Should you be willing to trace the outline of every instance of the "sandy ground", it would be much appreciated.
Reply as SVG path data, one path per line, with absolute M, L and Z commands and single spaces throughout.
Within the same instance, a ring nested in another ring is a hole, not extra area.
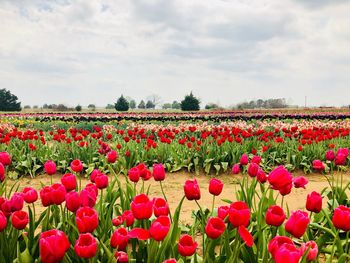
M 204 175 L 194 176 L 193 174 L 182 172 L 167 174 L 166 179 L 163 183 L 163 187 L 169 202 L 169 206 L 173 212 L 179 203 L 184 194 L 183 188 L 184 182 L 188 179 L 196 178 L 200 187 L 201 193 L 201 198 L 199 202 L 203 209 L 207 208 L 211 208 L 212 202 L 212 196 L 208 191 L 209 180 L 213 177 Z M 309 182 L 305 189 L 294 189 L 293 187 L 292 193 L 285 197 L 285 202 L 291 211 L 298 209 L 305 209 L 306 196 L 313 191 L 320 191 L 329 186 L 325 176 L 320 174 L 303 175 L 309 179 Z M 216 207 L 227 204 L 221 199 L 227 199 L 235 201 L 235 193 L 239 186 L 236 180 L 240 180 L 244 177 L 241 175 L 222 175 L 216 177 L 224 182 L 224 188 L 222 194 L 216 198 L 215 203 Z M 50 184 L 50 177 L 46 175 L 41 175 L 33 179 L 26 177 L 19 179 L 19 190 L 27 186 L 31 186 L 39 190 L 44 185 Z M 184 224 L 189 224 L 193 222 L 192 215 L 192 210 L 197 210 L 198 208 L 195 202 L 185 199 L 182 207 L 180 221 Z M 145 183 L 145 190 L 150 184 L 150 197 L 161 197 L 162 195 L 159 183 L 151 179 Z M 349 172 L 343 173 L 344 181 L 349 183 L 350 179 L 350 174 Z M 39 199 L 36 203 L 37 212 L 39 212 L 43 210 L 43 208 Z M 60 181 L 60 175 L 56 175 L 52 178 L 54 183 Z M 90 182 L 86 179 L 83 179 L 82 184 L 84 185 Z M 8 185 L 12 185 L 15 181 L 8 180 Z M 302 172 L 292 174 L 295 176 L 302 175 Z M 124 176 L 120 175 L 120 180 L 124 181 Z M 340 177 L 340 174 L 334 174 L 331 176 Z M 140 188 L 142 183 L 137 183 Z

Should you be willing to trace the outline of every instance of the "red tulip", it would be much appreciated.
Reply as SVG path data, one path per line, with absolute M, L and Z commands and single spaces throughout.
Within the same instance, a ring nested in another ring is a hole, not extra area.
M 212 195 L 217 196 L 219 196 L 221 193 L 223 189 L 223 185 L 224 186 L 222 182 L 218 179 L 214 178 L 212 178 L 209 183 L 209 191 Z
M 310 220 L 307 213 L 299 210 L 293 212 L 290 217 L 287 221 L 285 227 L 286 231 L 288 232 L 297 238 L 300 238 L 305 232 L 310 221 Z
M 319 171 L 323 171 L 325 170 L 325 166 L 322 161 L 318 160 L 314 160 L 312 163 L 313 167 L 314 170 Z
M 5 175 L 6 173 L 4 165 L 1 163 L 0 164 L 0 182 L 3 182 L 5 179 Z
M 188 256 L 192 256 L 195 252 L 198 246 L 197 242 L 194 242 L 193 238 L 189 235 L 187 234 L 185 234 L 181 236 L 178 243 L 178 251 L 180 255 L 185 257 Z
M 243 226 L 241 224 L 238 228 L 238 232 L 240 236 L 245 243 L 248 247 L 252 247 L 254 243 L 254 239 L 250 232 Z
M 163 164 L 159 163 L 161 164 L 154 164 L 153 167 L 153 177 L 155 181 L 163 181 L 165 178 L 165 170 Z
M 128 254 L 122 251 L 117 251 L 114 256 L 115 256 L 115 258 L 117 261 L 117 263 L 127 263 L 129 262 L 128 255 Z
M 230 205 L 229 214 L 229 220 L 231 224 L 235 227 L 241 226 L 248 226 L 250 219 L 250 211 L 246 203 L 241 201 L 236 201 L 238 202 L 235 202 Z
M 95 206 L 97 199 L 97 195 L 93 187 L 85 187 L 80 193 L 80 198 L 81 206 L 84 207 L 91 207 L 91 208 Z M 97 188 L 95 185 L 94 186 Z
M 350 231 L 350 208 L 346 207 L 347 206 L 340 205 L 340 206 L 334 209 L 334 213 L 332 219 L 333 225 L 334 223 L 335 228 L 345 231 Z
M 115 230 L 111 237 L 110 244 L 112 248 L 118 248 L 118 250 L 125 250 L 126 247 L 128 243 L 129 238 L 128 235 L 128 231 L 124 228 L 117 228 L 119 229 Z
M 209 238 L 214 239 L 216 239 L 222 235 L 226 228 L 226 225 L 222 219 L 218 217 L 211 217 L 210 219 L 209 217 L 207 224 L 205 228 L 205 232 Z
M 68 174 L 64 174 L 61 179 L 61 183 L 63 184 L 66 189 L 67 192 L 69 192 L 76 189 L 77 183 L 77 181 L 76 176 L 70 173 L 66 173 Z
M 80 198 L 79 193 L 76 192 L 76 191 L 72 191 L 66 194 L 66 206 L 68 210 L 74 213 L 80 208 Z
M 201 196 L 200 191 L 200 189 L 196 179 L 192 180 L 188 180 L 185 182 L 184 189 L 185 195 L 188 200 L 199 200 Z
M 25 202 L 29 204 L 32 203 L 34 203 L 38 198 L 38 194 L 36 190 L 34 188 L 30 187 L 25 187 L 22 191 L 22 195 Z
M 99 169 L 95 169 L 91 172 L 90 177 L 90 181 L 93 183 L 95 183 L 95 180 L 96 176 L 102 173 Z
M 295 177 L 293 180 L 294 186 L 296 188 L 304 188 L 305 190 L 305 185 L 308 184 L 308 179 L 303 176 L 297 176 L 299 177 Z
M 97 249 L 97 242 L 95 238 L 89 233 L 85 233 L 87 234 L 80 234 L 74 246 L 74 250 L 77 256 L 82 258 L 86 258 L 87 259 L 92 258 L 96 255 Z
M 166 259 L 168 260 L 163 261 L 163 263 L 177 263 L 176 259 L 172 258 L 170 259 Z
M 125 210 L 122 215 L 122 217 L 125 222 L 127 227 L 129 227 L 133 225 L 134 223 L 134 221 L 135 219 L 133 214 L 132 211 L 129 210 Z
M 161 198 L 155 198 L 153 200 L 153 204 L 154 214 L 156 217 L 163 216 L 161 215 L 167 216 L 169 213 L 169 207 L 165 199 Z
M 326 159 L 329 161 L 333 161 L 335 158 L 335 154 L 333 150 L 328 150 L 326 153 Z
M 153 239 L 157 241 L 162 241 L 167 235 L 169 231 L 170 227 L 170 220 L 168 216 L 159 216 L 157 219 L 152 222 L 150 229 L 150 234 Z
M 249 161 L 249 158 L 247 154 L 243 154 L 240 159 L 240 164 L 243 165 L 247 165 Z
M 7 152 L 3 151 L 5 152 L 0 152 L 0 163 L 1 163 L 5 166 L 7 166 L 11 164 L 11 157 L 8 152 Z
M 57 183 L 51 186 L 51 198 L 53 203 L 57 205 L 59 205 L 65 201 L 66 191 L 65 187 L 61 184 Z
M 100 173 L 102 174 L 98 174 L 95 178 L 95 183 L 98 189 L 103 189 L 107 188 L 109 180 L 108 181 L 108 176 L 104 174 Z
M 258 173 L 259 169 L 259 165 L 258 164 L 253 162 L 254 163 L 250 163 L 248 167 L 248 175 L 251 177 L 256 177 Z
M 118 155 L 116 151 L 113 150 L 107 153 L 107 159 L 108 163 L 115 163 L 118 158 Z
M 6 228 L 7 224 L 7 219 L 3 212 L 1 210 L 0 212 L 0 232 L 1 232 Z
M 130 206 L 131 208 L 131 210 L 135 218 L 139 220 L 145 219 L 149 219 L 152 215 L 153 211 L 153 203 L 149 200 L 148 196 L 144 194 L 140 194 L 140 195 L 135 196 Z
M 141 228 L 133 228 L 133 229 L 129 231 L 128 236 L 129 238 L 133 238 L 141 240 L 148 240 L 150 238 L 150 234 L 149 230 Z
M 280 206 L 274 205 L 276 206 L 270 206 L 266 214 L 266 223 L 269 225 L 278 227 L 278 226 L 282 225 L 282 224 L 286 218 L 286 216 L 283 210 Z
M 114 218 L 113 217 L 112 222 L 113 226 L 118 227 L 123 224 L 124 221 L 122 216 L 118 216 Z
M 12 212 L 17 211 L 23 210 L 22 209 L 24 205 L 24 199 L 22 195 L 22 193 L 15 192 L 12 196 L 9 202 L 10 202 L 10 207 Z
M 318 253 L 318 246 L 316 242 L 312 240 L 302 244 L 300 249 L 301 255 L 304 255 L 308 250 L 308 253 L 306 259 L 309 261 L 315 261 L 317 257 Z
M 83 170 L 83 165 L 81 161 L 77 159 L 76 159 L 72 161 L 70 165 L 71 168 L 74 172 L 79 173 Z
M 345 165 L 346 163 L 347 158 L 349 154 L 349 150 L 346 148 L 340 148 L 340 150 L 339 148 L 335 157 L 335 164 L 338 165 Z
M 98 226 L 98 215 L 96 211 L 92 208 L 88 207 L 82 207 L 77 210 L 76 215 L 76 224 L 80 233 L 92 233 Z
M 64 232 L 54 229 L 41 233 L 39 242 L 40 254 L 41 261 L 44 263 L 56 263 L 62 261 L 67 250 L 69 249 L 70 245 L 69 241 Z
M 284 166 L 280 166 L 276 168 L 268 175 L 268 180 L 272 188 L 279 191 L 281 195 L 285 195 L 290 193 L 292 186 L 292 182 L 293 178 L 292 176 Z
M 27 212 L 23 211 L 15 211 L 12 215 L 11 220 L 13 227 L 19 230 L 23 230 L 25 228 L 29 221 L 29 218 Z
M 301 256 L 300 250 L 295 247 L 294 244 L 283 244 L 276 252 L 274 257 L 275 263 L 299 263 Z
M 349 149 L 347 148 L 339 148 L 337 152 L 337 155 L 345 155 L 343 156 L 348 157 L 349 153 Z
M 255 163 L 259 165 L 261 161 L 261 157 L 256 155 L 254 155 L 251 160 L 251 163 Z
M 261 169 L 259 169 L 257 173 L 257 180 L 262 184 L 264 184 L 267 180 L 267 176 L 263 170 Z
M 40 191 L 40 198 L 43 206 L 45 207 L 49 206 L 53 204 L 52 197 L 52 193 L 51 195 L 52 190 L 50 186 L 44 186 Z
M 45 172 L 49 175 L 51 175 L 55 174 L 57 170 L 55 162 L 51 160 L 49 160 L 45 162 L 44 167 Z
M 272 239 L 271 239 L 268 245 L 268 250 L 274 259 L 276 253 L 280 248 L 282 245 L 287 244 L 294 245 L 293 241 L 288 237 L 284 236 L 276 236 Z
M 234 164 L 232 168 L 232 173 L 235 174 L 239 174 L 240 170 L 240 164 Z
M 130 180 L 131 181 L 135 183 L 137 183 L 139 181 L 140 177 L 140 172 L 138 168 L 136 167 L 131 168 L 128 172 L 128 176 Z
M 318 213 L 321 211 L 322 207 L 322 196 L 318 193 L 314 191 L 310 194 L 308 194 L 306 204 L 306 209 L 311 212 Z
M 222 219 L 223 220 L 225 220 L 227 217 L 229 213 L 229 206 L 221 206 L 219 207 L 218 208 L 218 217 Z

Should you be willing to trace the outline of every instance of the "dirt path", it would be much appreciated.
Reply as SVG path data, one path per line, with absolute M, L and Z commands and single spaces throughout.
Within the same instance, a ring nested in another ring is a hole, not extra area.
M 192 174 L 182 172 L 167 174 L 166 179 L 163 183 L 163 187 L 168 199 L 171 210 L 174 211 L 184 194 L 183 189 L 184 182 L 188 179 L 196 178 L 200 187 L 201 193 L 201 198 L 199 202 L 203 208 L 211 208 L 212 200 L 212 195 L 209 194 L 208 189 L 209 181 L 212 177 L 204 175 L 196 176 Z M 291 211 L 305 208 L 306 196 L 313 191 L 320 191 L 329 185 L 324 175 L 316 174 L 312 174 L 310 175 L 304 175 L 304 176 L 308 178 L 309 182 L 305 189 L 294 189 L 293 187 L 292 193 L 286 196 L 285 200 Z M 216 198 L 215 205 L 216 207 L 227 204 L 221 200 L 223 199 L 235 200 L 235 192 L 239 186 L 236 181 L 242 179 L 242 175 L 222 175 L 217 177 L 224 182 L 224 188 L 222 194 Z M 29 178 L 22 178 L 18 181 L 20 182 L 19 190 L 27 186 L 31 186 L 36 189 L 40 189 L 44 185 L 50 184 L 50 177 L 46 175 L 41 175 L 33 179 Z M 192 210 L 197 210 L 196 202 L 185 200 L 182 209 L 180 221 L 184 224 L 194 222 L 191 218 Z M 144 184 L 147 188 L 150 184 L 150 197 L 161 197 L 162 195 L 159 183 L 152 180 L 150 180 Z M 344 181 L 349 182 L 350 180 L 350 174 L 349 172 L 343 173 Z M 39 213 L 43 210 L 40 201 L 36 201 L 36 206 Z M 60 176 L 58 175 L 52 177 L 54 183 L 60 181 Z M 83 179 L 82 184 L 84 185 L 90 182 L 86 179 Z M 302 175 L 301 171 L 300 173 L 293 173 L 294 176 Z M 9 185 L 13 184 L 16 181 L 9 181 Z M 124 180 L 123 176 L 119 176 L 121 180 Z M 337 173 L 332 176 L 340 176 Z M 141 182 L 137 185 L 141 186 Z

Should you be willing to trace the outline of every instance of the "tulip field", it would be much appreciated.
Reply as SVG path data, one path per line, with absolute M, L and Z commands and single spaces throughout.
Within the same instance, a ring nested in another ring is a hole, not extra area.
M 100 113 L 46 113 L 0 114 L 0 262 L 109 262 L 180 263 L 267 262 L 285 263 L 310 262 L 350 262 L 350 176 L 349 172 L 350 124 L 350 112 L 333 110 L 316 112 L 265 112 L 261 111 L 176 113 L 126 113 L 122 114 Z

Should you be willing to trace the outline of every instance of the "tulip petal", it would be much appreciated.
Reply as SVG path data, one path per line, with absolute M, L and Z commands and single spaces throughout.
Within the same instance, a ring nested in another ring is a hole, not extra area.
M 249 232 L 244 226 L 239 226 L 238 231 L 238 232 L 240 236 L 248 247 L 252 247 L 254 243 L 254 241 L 253 237 Z
M 131 238 L 136 238 L 142 240 L 146 240 L 150 238 L 150 234 L 149 231 L 142 228 L 135 228 L 130 231 L 129 230 L 128 237 Z

